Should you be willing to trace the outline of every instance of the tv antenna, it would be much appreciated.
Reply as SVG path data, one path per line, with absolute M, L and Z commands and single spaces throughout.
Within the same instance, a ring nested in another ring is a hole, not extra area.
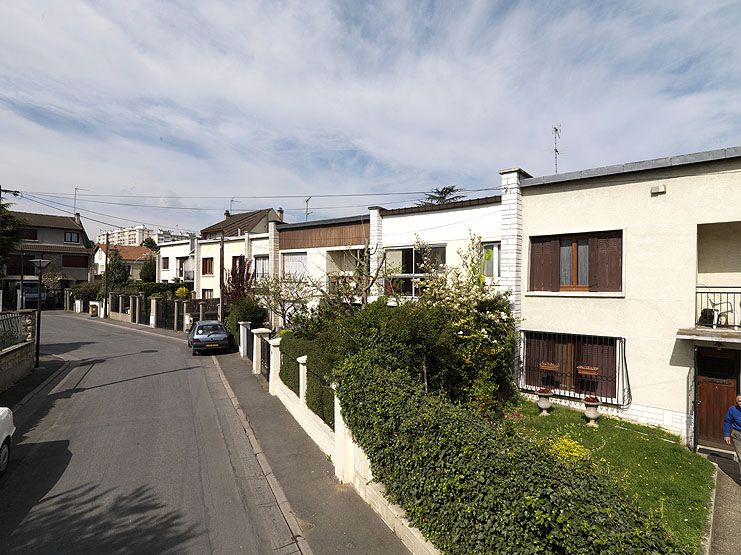
M 554 153 L 555 173 L 558 174 L 558 158 L 559 154 L 558 145 L 558 139 L 560 138 L 561 130 L 561 124 L 552 126 L 552 131 L 554 138 Z
M 312 197 L 310 196 L 305 199 L 306 208 L 305 209 L 305 221 L 308 221 L 308 216 L 313 212 L 309 211 L 309 202 Z
M 231 213 L 233 209 L 233 204 L 236 203 L 240 203 L 240 201 L 233 198 L 229 200 L 231 201 L 230 202 L 229 211 L 231 215 Z

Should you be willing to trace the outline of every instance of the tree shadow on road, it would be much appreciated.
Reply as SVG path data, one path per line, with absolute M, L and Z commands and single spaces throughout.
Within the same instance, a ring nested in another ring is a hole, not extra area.
M 5 543 L 8 553 L 104 553 L 108 554 L 127 553 L 176 553 L 186 551 L 188 542 L 202 534 L 194 524 L 189 524 L 181 512 L 168 509 L 149 486 L 141 486 L 125 493 L 112 488 L 105 489 L 98 485 L 85 484 L 45 498 L 32 508 Z

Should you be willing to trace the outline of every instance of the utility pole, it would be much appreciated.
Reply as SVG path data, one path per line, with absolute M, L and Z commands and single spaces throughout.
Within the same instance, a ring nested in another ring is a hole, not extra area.
M 103 317 L 106 318 L 108 317 L 108 267 L 109 239 L 109 232 L 106 232 L 105 254 L 104 277 L 104 308 Z
M 561 128 L 560 124 L 552 127 L 552 132 L 554 136 L 554 155 L 555 169 L 555 173 L 558 174 L 558 158 L 559 154 L 558 145 L 558 139 L 560 138 Z
M 221 232 L 220 245 L 220 288 L 219 297 L 218 316 L 219 320 L 222 320 L 223 314 L 223 306 L 224 284 L 224 274 L 225 270 L 224 265 L 224 231 L 223 228 Z

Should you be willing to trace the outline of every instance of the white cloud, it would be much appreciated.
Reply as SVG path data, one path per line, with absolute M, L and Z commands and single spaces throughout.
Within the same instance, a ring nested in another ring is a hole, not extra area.
M 741 6 L 736 2 L 520 3 L 422 3 L 240 2 L 176 3 L 68 2 L 3 3 L 0 7 L 0 176 L 5 187 L 71 193 L 74 185 L 102 193 L 167 196 L 213 194 L 227 199 L 197 201 L 213 212 L 179 211 L 78 203 L 82 208 L 196 230 L 219 218 L 230 196 L 414 190 L 427 190 L 443 181 L 473 187 L 497 186 L 500 167 L 520 166 L 537 175 L 553 171 L 551 125 L 562 123 L 560 170 L 564 171 L 741 144 L 739 96 L 741 57 L 735 38 L 741 19 Z M 242 200 L 240 210 L 272 205 L 302 210 L 302 200 Z M 376 203 L 378 199 L 335 199 L 321 205 L 357 206 Z M 315 217 L 361 212 L 360 208 L 315 211 Z

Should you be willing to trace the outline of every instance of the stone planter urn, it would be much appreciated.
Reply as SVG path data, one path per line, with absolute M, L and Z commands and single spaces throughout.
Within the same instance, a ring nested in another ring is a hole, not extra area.
M 584 400 L 585 409 L 584 413 L 588 421 L 586 425 L 590 427 L 598 427 L 597 420 L 599 416 L 598 408 L 600 404 L 599 400 L 595 397 L 586 397 Z
M 553 394 L 551 390 L 547 389 L 541 389 L 537 391 L 538 398 L 537 405 L 540 409 L 539 416 L 548 416 L 549 412 L 552 407 L 551 397 Z

